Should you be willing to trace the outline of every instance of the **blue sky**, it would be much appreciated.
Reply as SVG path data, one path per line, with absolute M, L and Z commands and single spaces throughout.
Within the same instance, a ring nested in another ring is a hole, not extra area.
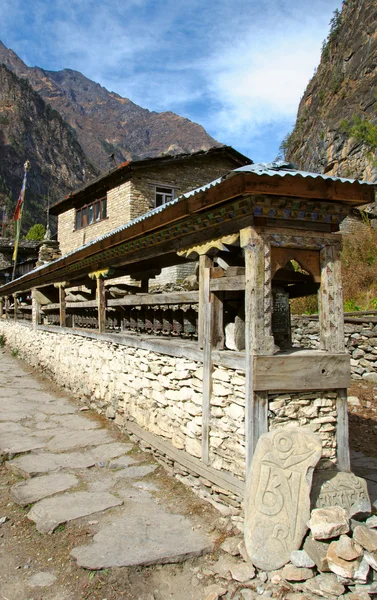
M 248 155 L 255 161 L 273 160 L 277 155 L 280 142 L 293 126 L 300 98 L 319 61 L 322 42 L 329 30 L 329 22 L 336 8 L 341 8 L 342 0 L 76 0 L 1 0 L 0 40 L 11 48 L 30 66 L 38 66 L 48 70 L 75 69 L 109 89 L 151 110 L 162 111 L 170 110 L 202 124 L 212 136 Z

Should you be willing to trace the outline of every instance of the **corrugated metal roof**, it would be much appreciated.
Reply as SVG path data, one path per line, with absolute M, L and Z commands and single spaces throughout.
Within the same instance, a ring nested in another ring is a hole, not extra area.
M 249 173 L 253 173 L 257 175 L 278 176 L 283 177 L 289 175 L 294 177 L 313 178 L 313 179 L 318 178 L 326 180 L 338 181 L 342 183 L 353 183 L 357 182 L 361 185 L 376 186 L 377 183 L 345 178 L 323 174 L 308 172 L 299 170 L 291 163 L 283 161 L 277 161 L 269 163 L 261 162 L 243 166 L 231 171 L 226 175 L 194 190 L 182 195 L 182 196 L 187 198 L 195 194 L 206 190 L 213 186 L 216 186 L 224 180 L 235 175 L 240 172 Z

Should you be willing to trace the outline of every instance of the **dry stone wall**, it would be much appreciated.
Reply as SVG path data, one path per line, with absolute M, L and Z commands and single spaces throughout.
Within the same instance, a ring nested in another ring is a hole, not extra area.
M 11 321 L 0 320 L 0 333 L 5 335 L 9 348 L 16 348 L 22 358 L 51 377 L 59 384 L 103 414 L 112 419 L 122 428 L 131 420 L 146 431 L 170 442 L 172 446 L 196 458 L 201 458 L 202 416 L 202 364 L 185 358 L 173 357 L 147 350 L 78 335 L 40 330 L 35 331 L 31 326 Z M 209 448 L 210 466 L 218 471 L 229 473 L 244 481 L 245 473 L 245 375 L 243 371 L 217 366 L 213 373 L 213 390 L 210 409 Z M 336 460 L 336 391 L 303 393 L 269 394 L 269 429 L 291 426 L 308 426 L 321 437 L 323 447 L 322 468 L 333 467 Z
M 372 382 L 377 383 L 377 325 L 373 323 L 345 323 L 345 343 L 346 349 L 351 357 L 351 377 L 354 379 L 364 379 Z M 319 349 L 320 345 L 319 336 L 319 325 L 318 320 L 311 320 L 307 317 L 292 317 L 292 338 L 293 346 L 300 347 Z

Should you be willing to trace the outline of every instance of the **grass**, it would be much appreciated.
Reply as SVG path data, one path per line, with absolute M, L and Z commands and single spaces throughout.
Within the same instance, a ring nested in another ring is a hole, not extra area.
M 6 337 L 2 334 L 0 334 L 0 348 L 4 348 L 6 344 Z
M 19 350 L 17 348 L 13 348 L 11 351 L 11 353 L 12 357 L 17 358 L 19 355 Z

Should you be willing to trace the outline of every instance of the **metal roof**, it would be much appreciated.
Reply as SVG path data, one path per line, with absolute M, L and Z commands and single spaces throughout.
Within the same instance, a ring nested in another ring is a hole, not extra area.
M 57 264 L 62 260 L 85 248 L 87 248 L 117 233 L 125 230 L 140 222 L 146 220 L 153 215 L 163 212 L 169 207 L 189 197 L 218 185 L 229 178 L 235 176 L 239 173 L 254 173 L 258 175 L 278 176 L 283 177 L 288 175 L 297 177 L 310 178 L 320 178 L 326 180 L 338 181 L 342 183 L 353 183 L 357 182 L 361 185 L 373 186 L 377 185 L 369 182 L 324 175 L 316 173 L 312 173 L 298 170 L 290 163 L 282 161 L 268 163 L 257 163 L 241 167 L 231 171 L 207 184 L 189 192 L 182 194 L 177 198 L 140 216 L 97 238 L 71 251 L 60 258 L 48 263 L 48 265 Z M 44 269 L 46 265 L 35 268 L 32 272 L 34 273 Z M 20 276 L 19 280 L 23 279 Z
M 238 173 L 253 173 L 259 176 L 266 175 L 271 177 L 276 176 L 284 177 L 288 175 L 295 177 L 312 178 L 314 179 L 319 178 L 323 180 L 330 180 L 343 183 L 353 183 L 357 182 L 361 185 L 376 186 L 377 184 L 370 182 L 353 179 L 345 178 L 323 174 L 308 172 L 299 170 L 291 163 L 283 161 L 276 161 L 271 163 L 261 162 L 243 166 L 233 170 L 224 176 L 194 190 L 182 195 L 182 196 L 187 198 L 195 194 L 203 191 L 217 185 L 226 179 L 235 175 Z

